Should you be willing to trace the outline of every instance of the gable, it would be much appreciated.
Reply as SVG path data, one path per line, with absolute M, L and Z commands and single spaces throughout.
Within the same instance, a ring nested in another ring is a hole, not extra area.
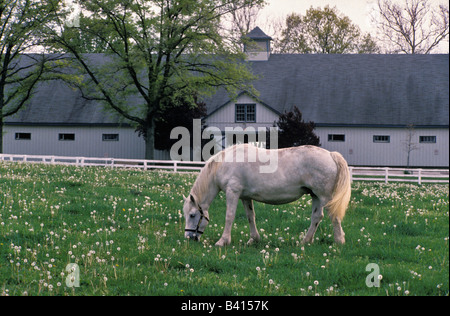
M 272 126 L 274 121 L 277 121 L 280 113 L 258 100 L 254 97 L 247 93 L 241 93 L 234 101 L 230 100 L 217 108 L 205 117 L 205 121 L 208 126 L 215 126 L 221 129 L 225 127 L 240 126 L 244 123 L 236 121 L 236 105 L 255 105 L 255 110 L 256 122 L 246 122 L 247 125 L 251 125 L 255 124 L 259 126 Z

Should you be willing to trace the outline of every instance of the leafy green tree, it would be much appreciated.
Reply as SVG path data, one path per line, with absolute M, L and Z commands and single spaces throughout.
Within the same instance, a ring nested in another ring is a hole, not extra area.
M 286 25 L 282 32 L 281 38 L 277 44 L 276 50 L 281 53 L 298 53 L 335 54 L 358 53 L 376 53 L 379 49 L 369 34 L 362 35 L 358 26 L 352 23 L 349 18 L 340 14 L 337 9 L 326 6 L 323 10 L 319 8 L 315 9 L 311 7 L 304 16 L 294 13 L 288 16 L 286 20 Z
M 50 71 L 52 67 L 50 62 L 58 58 L 56 55 L 49 56 L 42 53 L 30 53 L 34 51 L 43 51 L 42 29 L 55 18 L 55 9 L 60 1 L 53 0 L 43 1 L 21 0 L 0 0 L 0 153 L 3 153 L 3 132 L 4 118 L 16 114 L 26 103 L 30 98 L 38 82 L 43 79 Z
M 135 124 L 144 137 L 146 145 L 146 159 L 154 158 L 155 128 L 156 122 L 164 118 L 165 109 L 186 103 L 193 107 L 197 106 L 194 97 L 213 93 L 217 87 L 225 87 L 232 96 L 242 89 L 255 91 L 249 83 L 255 78 L 243 62 L 244 57 L 238 46 L 232 46 L 226 43 L 220 33 L 222 18 L 241 7 L 260 4 L 262 0 L 94 0 L 78 2 L 85 15 L 80 22 L 80 26 L 70 30 L 60 23 L 60 30 L 53 31 L 53 46 L 74 56 L 75 66 L 84 74 L 83 88 L 85 96 L 102 101 L 111 109 L 118 113 L 125 119 Z M 100 65 L 93 62 L 90 54 L 83 54 L 83 45 L 76 41 L 74 36 L 77 32 L 88 35 L 101 47 L 106 47 L 104 60 Z M 91 87 L 95 87 L 95 93 L 87 89 Z
M 315 126 L 315 122 L 303 122 L 302 114 L 298 108 L 294 106 L 292 111 L 281 114 L 277 123 L 279 129 L 278 136 L 278 148 L 285 148 L 297 146 L 308 145 L 320 146 L 320 139 L 314 132 Z

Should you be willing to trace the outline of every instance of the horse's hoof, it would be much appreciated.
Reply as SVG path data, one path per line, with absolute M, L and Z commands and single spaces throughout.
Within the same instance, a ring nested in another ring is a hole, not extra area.
M 231 241 L 226 241 L 221 239 L 214 245 L 218 247 L 223 247 L 231 243 L 229 242 Z
M 249 246 L 254 244 L 255 243 L 261 242 L 260 241 L 260 237 L 252 237 L 248 240 L 247 245 Z

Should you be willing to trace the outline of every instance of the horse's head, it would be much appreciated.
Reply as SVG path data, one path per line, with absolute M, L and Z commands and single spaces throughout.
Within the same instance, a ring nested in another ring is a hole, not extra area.
M 205 229 L 209 222 L 208 212 L 202 209 L 198 203 L 195 200 L 194 196 L 191 194 L 188 198 L 184 197 L 184 205 L 183 209 L 186 222 L 185 229 L 185 237 L 197 241 L 199 241 Z

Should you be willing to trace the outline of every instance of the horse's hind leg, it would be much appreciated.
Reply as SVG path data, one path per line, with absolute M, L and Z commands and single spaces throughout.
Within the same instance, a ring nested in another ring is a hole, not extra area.
M 250 200 L 242 199 L 242 202 L 248 218 L 250 229 L 250 235 L 251 237 L 247 243 L 249 245 L 253 244 L 255 242 L 259 242 L 260 240 L 260 236 L 256 228 L 255 215 L 253 204 L 253 200 Z
M 323 206 L 320 201 L 320 200 L 317 196 L 313 195 L 312 196 L 312 207 L 311 224 L 305 237 L 302 241 L 302 244 L 308 243 L 312 243 L 313 241 L 314 235 L 317 229 L 319 224 L 323 218 L 324 217 L 323 210 Z
M 344 244 L 345 242 L 345 234 L 343 230 L 341 224 L 341 220 L 338 218 L 333 219 L 334 233 L 335 242 L 338 244 Z

